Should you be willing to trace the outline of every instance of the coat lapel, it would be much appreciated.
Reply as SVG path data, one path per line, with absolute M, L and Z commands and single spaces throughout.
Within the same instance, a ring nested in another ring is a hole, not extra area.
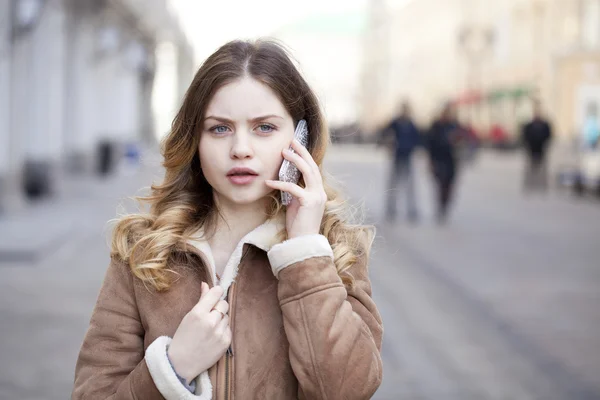
M 213 283 L 220 285 L 224 290 L 224 297 L 229 287 L 236 279 L 240 262 L 243 254 L 244 244 L 251 244 L 267 252 L 275 245 L 279 243 L 277 236 L 285 227 L 285 216 L 284 214 L 267 221 L 250 232 L 241 239 L 232 253 L 225 267 L 221 280 L 217 283 L 214 258 L 209 243 L 204 237 L 204 231 L 201 229 L 186 242 L 194 247 L 199 253 L 204 262 L 208 266 Z

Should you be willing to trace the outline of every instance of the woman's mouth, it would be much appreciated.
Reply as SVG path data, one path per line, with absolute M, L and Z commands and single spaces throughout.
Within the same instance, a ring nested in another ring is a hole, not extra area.
M 227 177 L 233 184 L 240 185 L 245 185 L 253 182 L 258 176 L 256 172 L 251 169 L 247 168 L 234 168 L 228 172 Z

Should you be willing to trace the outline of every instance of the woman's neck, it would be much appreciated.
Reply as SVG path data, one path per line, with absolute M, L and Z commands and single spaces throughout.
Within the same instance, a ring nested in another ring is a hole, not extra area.
M 209 244 L 212 249 L 232 252 L 243 237 L 267 220 L 266 207 L 266 201 L 246 205 L 230 204 L 217 201 L 219 212 L 214 221 L 215 232 L 209 240 Z

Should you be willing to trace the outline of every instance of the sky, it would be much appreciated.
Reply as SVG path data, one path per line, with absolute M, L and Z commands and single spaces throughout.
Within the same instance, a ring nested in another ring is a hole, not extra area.
M 283 0 L 227 0 L 213 1 L 191 0 L 171 0 L 172 5 L 178 14 L 179 18 L 195 49 L 197 61 L 203 60 L 218 47 L 227 41 L 239 38 L 253 38 L 261 36 L 269 36 L 274 32 L 288 25 L 311 16 L 327 14 L 346 13 L 365 10 L 368 0 L 303 0 L 299 1 Z
M 391 11 L 415 0 L 214 0 L 167 0 L 180 22 L 194 49 L 196 67 L 200 64 L 221 45 L 233 39 L 249 39 L 267 36 L 275 36 L 283 41 L 299 64 L 304 75 L 321 100 L 328 118 L 332 121 L 351 121 L 357 117 L 355 99 L 360 95 L 358 83 L 360 76 L 362 45 L 362 31 L 366 25 L 368 8 L 371 2 L 384 1 Z M 179 102 L 172 95 L 172 82 L 154 91 L 154 100 L 161 111 L 158 124 L 163 131 L 167 130 L 174 112 Z M 170 76 L 175 73 L 174 66 L 168 59 L 164 75 Z

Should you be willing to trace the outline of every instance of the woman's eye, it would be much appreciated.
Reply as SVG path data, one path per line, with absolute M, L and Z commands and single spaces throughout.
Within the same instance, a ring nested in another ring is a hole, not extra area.
M 259 125 L 259 131 L 262 133 L 269 133 L 273 131 L 275 129 L 274 126 L 273 126 L 269 124 L 263 124 Z
M 228 129 L 228 127 L 224 125 L 217 125 L 219 126 L 212 127 L 210 130 L 211 132 L 219 134 L 227 133 Z

